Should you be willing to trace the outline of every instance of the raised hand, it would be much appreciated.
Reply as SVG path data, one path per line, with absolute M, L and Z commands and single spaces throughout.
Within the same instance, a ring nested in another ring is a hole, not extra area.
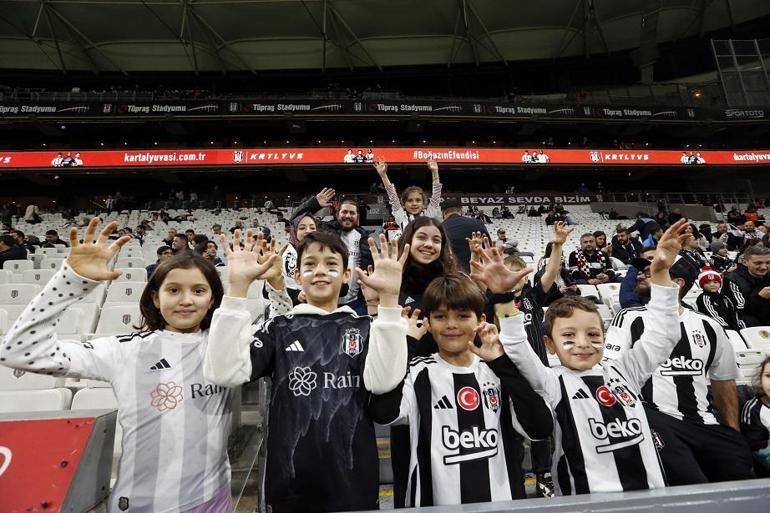
M 656 252 L 650 267 L 652 282 L 667 285 L 671 284 L 668 272 L 682 248 L 688 239 L 692 237 L 692 233 L 686 233 L 689 226 L 687 219 L 680 219 L 668 228 L 660 239 L 656 248 Z M 656 275 L 658 275 L 658 279 L 656 281 Z
M 243 248 L 241 248 L 241 231 L 236 229 L 233 234 L 232 249 L 228 243 L 225 233 L 221 235 L 221 241 L 228 264 L 229 295 L 235 297 L 246 297 L 250 285 L 254 280 L 262 278 L 271 268 L 279 256 L 273 252 L 268 255 L 263 255 L 261 246 L 253 236 L 252 229 L 247 229 Z
M 510 292 L 523 280 L 527 279 L 527 275 L 533 271 L 529 266 L 516 272 L 510 270 L 504 265 L 502 256 L 495 246 L 490 249 L 478 248 L 474 249 L 480 259 L 479 261 L 471 261 L 474 278 L 483 283 L 493 293 L 500 294 Z
M 330 188 L 324 188 L 315 196 L 319 204 L 322 208 L 328 207 L 328 206 L 332 205 L 333 199 L 336 193 L 334 189 Z
M 427 332 L 427 328 L 426 323 L 420 320 L 421 310 L 416 308 L 412 311 L 411 307 L 406 307 L 402 309 L 402 317 L 406 319 L 408 323 L 407 336 L 411 337 L 419 341 Z
M 481 346 L 477 347 L 472 340 L 468 342 L 469 350 L 486 362 L 490 362 L 504 355 L 504 349 L 500 340 L 496 326 L 482 321 L 474 330 L 481 340 Z
M 402 254 L 398 255 L 398 239 L 388 242 L 384 234 L 380 234 L 380 240 L 381 250 L 377 248 L 374 239 L 370 237 L 368 241 L 374 263 L 374 270 L 370 275 L 359 268 L 356 269 L 358 280 L 378 293 L 380 300 L 380 305 L 384 307 L 393 307 L 397 306 L 401 283 L 404 264 L 409 254 L 409 244 L 405 244 Z
M 383 175 L 387 173 L 387 168 L 388 168 L 387 164 L 384 160 L 380 159 L 378 159 L 373 162 L 373 165 L 375 169 L 379 175 Z
M 564 222 L 559 221 L 554 223 L 554 233 L 552 241 L 553 244 L 559 244 L 563 245 L 566 243 L 568 235 L 572 232 L 573 229 L 567 229 Z
M 377 291 L 369 287 L 361 281 L 360 277 L 357 281 L 360 287 L 363 296 L 368 306 L 372 306 L 373 307 L 379 304 L 379 295 Z M 368 278 L 373 272 L 373 266 L 369 265 L 367 269 L 364 273 Z
M 67 261 L 71 269 L 82 277 L 94 280 L 104 281 L 117 279 L 122 273 L 118 271 L 112 271 L 109 267 L 109 262 L 126 242 L 130 240 L 130 236 L 123 236 L 108 245 L 109 237 L 117 228 L 118 224 L 114 221 L 106 225 L 99 235 L 98 239 L 94 240 L 96 229 L 99 224 L 99 218 L 93 217 L 87 227 L 81 244 L 78 239 L 77 227 L 70 228 L 69 234 L 71 249 Z
M 480 257 L 476 250 L 477 248 L 486 249 L 489 244 L 488 239 L 482 235 L 482 232 L 472 232 L 471 238 L 465 238 L 469 245 L 470 254 L 471 258 L 471 262 L 476 261 L 478 264 L 480 261 Z M 470 277 L 482 290 L 486 290 L 486 285 L 477 279 L 477 272 L 471 264 L 470 273 Z
M 435 175 L 437 174 L 439 169 L 438 166 L 437 162 L 432 158 L 431 158 L 427 161 L 427 165 L 430 171 Z
M 259 233 L 257 239 L 257 244 L 260 254 L 258 258 L 258 263 L 264 263 L 268 261 L 273 254 L 278 255 L 278 258 L 272 259 L 272 264 L 259 278 L 268 282 L 274 289 L 278 289 L 282 288 L 283 276 L 282 259 L 283 255 L 287 249 L 288 244 L 284 244 L 280 249 L 276 250 L 276 240 L 273 238 L 270 243 L 265 240 L 263 234 Z

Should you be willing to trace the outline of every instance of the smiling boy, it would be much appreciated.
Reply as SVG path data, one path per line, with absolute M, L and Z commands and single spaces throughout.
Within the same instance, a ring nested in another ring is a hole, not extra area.
M 385 393 L 395 388 L 402 379 L 406 369 L 406 326 L 397 303 L 404 257 L 398 260 L 396 242 L 388 243 L 381 237 L 382 253 L 368 240 L 376 265 L 371 275 L 359 270 L 359 280 L 380 294 L 379 319 L 356 315 L 348 306 L 337 307 L 340 290 L 350 279 L 347 248 L 339 236 L 326 232 L 308 233 L 297 250 L 298 266 L 293 276 L 304 292 L 307 303 L 298 305 L 289 312 L 252 327 L 245 300 L 250 283 L 257 278 L 268 280 L 275 289 L 283 289 L 283 277 L 280 258 L 266 275 L 252 272 L 267 256 L 264 247 L 260 254 L 249 234 L 243 252 L 237 242 L 228 254 L 230 288 L 212 322 L 212 331 L 219 335 L 218 343 L 208 349 L 204 365 L 205 375 L 216 384 L 232 387 L 264 377 L 272 377 L 264 493 L 267 508 L 274 513 L 378 509 L 378 456 L 373 424 L 366 411 L 370 393 Z

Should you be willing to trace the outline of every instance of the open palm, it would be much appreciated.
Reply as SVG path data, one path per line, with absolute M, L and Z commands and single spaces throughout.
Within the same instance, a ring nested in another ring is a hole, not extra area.
M 130 240 L 130 236 L 124 236 L 109 244 L 109 237 L 117 228 L 117 222 L 113 221 L 104 227 L 98 238 L 94 240 L 96 229 L 99 224 L 99 219 L 95 217 L 89 223 L 84 234 L 83 243 L 79 242 L 77 234 L 77 228 L 71 228 L 69 233 L 71 248 L 67 261 L 72 270 L 81 276 L 89 279 L 103 281 L 117 279 L 122 272 L 110 270 L 110 262 L 123 245 Z
M 505 266 L 501 255 L 497 248 L 493 247 L 489 251 L 482 248 L 476 247 L 475 251 L 481 260 L 472 260 L 471 263 L 474 278 L 485 284 L 492 293 L 500 294 L 509 292 L 515 288 L 517 284 L 527 276 L 533 270 L 528 267 L 516 272 L 512 271 Z
M 681 219 L 670 226 L 664 233 L 657 245 L 655 255 L 651 264 L 651 272 L 669 269 L 673 265 L 683 246 L 688 239 L 692 237 L 692 234 L 686 232 L 688 225 L 687 219 Z
M 388 294 L 398 295 L 400 291 L 403 267 L 409 252 L 409 243 L 404 246 L 401 256 L 398 255 L 398 239 L 388 242 L 384 234 L 380 234 L 380 240 L 381 250 L 377 248 L 374 239 L 370 237 L 368 241 L 374 263 L 374 269 L 372 273 L 365 273 L 362 269 L 357 268 L 357 277 L 364 285 L 377 292 L 380 296 Z
M 269 271 L 277 257 L 275 253 L 265 256 L 262 255 L 260 244 L 254 239 L 252 230 L 250 228 L 246 233 L 243 248 L 241 244 L 240 230 L 234 230 L 232 249 L 228 243 L 225 235 L 221 235 L 221 242 L 225 249 L 225 254 L 228 264 L 228 276 L 231 283 L 235 281 L 251 283 L 250 282 L 263 277 L 265 273 Z

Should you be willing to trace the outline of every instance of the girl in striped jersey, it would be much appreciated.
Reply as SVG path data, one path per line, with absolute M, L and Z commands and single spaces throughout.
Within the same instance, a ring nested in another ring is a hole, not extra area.
M 109 513 L 227 513 L 232 512 L 227 441 L 230 430 L 231 390 L 206 381 L 203 374 L 203 360 L 213 313 L 223 298 L 223 286 L 214 267 L 205 258 L 187 253 L 169 259 L 158 265 L 141 295 L 142 331 L 128 335 L 96 338 L 86 342 L 58 339 L 55 328 L 64 310 L 80 301 L 101 282 L 118 279 L 120 272 L 111 270 L 109 263 L 130 237 L 124 235 L 110 245 L 109 237 L 117 227 L 116 221 L 107 225 L 95 241 L 98 218 L 88 224 L 82 243 L 78 241 L 76 227 L 70 230 L 71 251 L 67 259 L 38 296 L 33 299 L 12 327 L 0 349 L 0 363 L 19 370 L 49 375 L 110 381 L 118 406 L 118 421 L 122 429 L 122 453 L 118 467 L 118 477 L 109 502 Z M 268 271 L 281 276 L 278 255 L 263 258 L 258 272 L 266 279 Z M 231 257 L 231 275 L 237 259 Z
M 429 200 L 426 193 L 422 188 L 415 186 L 405 188 L 399 198 L 395 187 L 387 175 L 387 163 L 382 160 L 375 161 L 374 166 L 382 181 L 389 199 L 393 216 L 402 231 L 411 221 L 420 216 L 426 216 L 440 220 L 442 219 L 440 206 L 442 186 L 440 181 L 437 161 L 430 159 L 427 163 L 432 175 L 432 193 Z
M 495 305 L 501 328 L 500 337 L 506 352 L 535 390 L 541 393 L 554 412 L 555 449 L 553 470 L 557 493 L 565 495 L 665 487 L 664 476 L 640 395 L 640 389 L 658 366 L 665 361 L 679 339 L 678 314 L 678 288 L 669 275 L 669 270 L 688 235 L 684 231 L 686 221 L 678 221 L 660 239 L 652 265 L 652 298 L 648 308 L 655 316 L 655 321 L 643 335 L 644 340 L 620 359 L 610 363 L 601 363 L 605 341 L 602 321 L 594 305 L 581 298 L 564 298 L 552 303 L 545 316 L 546 348 L 558 356 L 562 366 L 548 368 L 541 363 L 528 343 L 517 336 L 518 311 L 512 301 Z M 490 252 L 476 247 L 482 262 L 471 262 L 477 276 L 493 293 L 502 294 L 516 286 L 521 277 L 507 269 L 495 247 Z
M 744 405 L 741 417 L 741 430 L 753 453 L 755 463 L 754 467 L 758 477 L 770 477 L 770 357 L 766 357 L 758 367 L 754 385 L 756 395 Z

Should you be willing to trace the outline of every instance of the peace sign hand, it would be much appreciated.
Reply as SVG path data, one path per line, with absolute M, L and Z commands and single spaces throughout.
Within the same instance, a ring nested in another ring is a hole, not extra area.
M 105 281 L 117 279 L 122 273 L 118 271 L 109 270 L 109 262 L 126 242 L 130 240 L 130 236 L 122 236 L 108 246 L 108 237 L 117 229 L 118 223 L 114 221 L 105 226 L 97 240 L 94 240 L 96 229 L 100 222 L 98 218 L 94 216 L 87 226 L 82 243 L 78 241 L 77 228 L 71 228 L 69 234 L 71 249 L 67 261 L 72 270 L 81 276 L 92 280 Z

